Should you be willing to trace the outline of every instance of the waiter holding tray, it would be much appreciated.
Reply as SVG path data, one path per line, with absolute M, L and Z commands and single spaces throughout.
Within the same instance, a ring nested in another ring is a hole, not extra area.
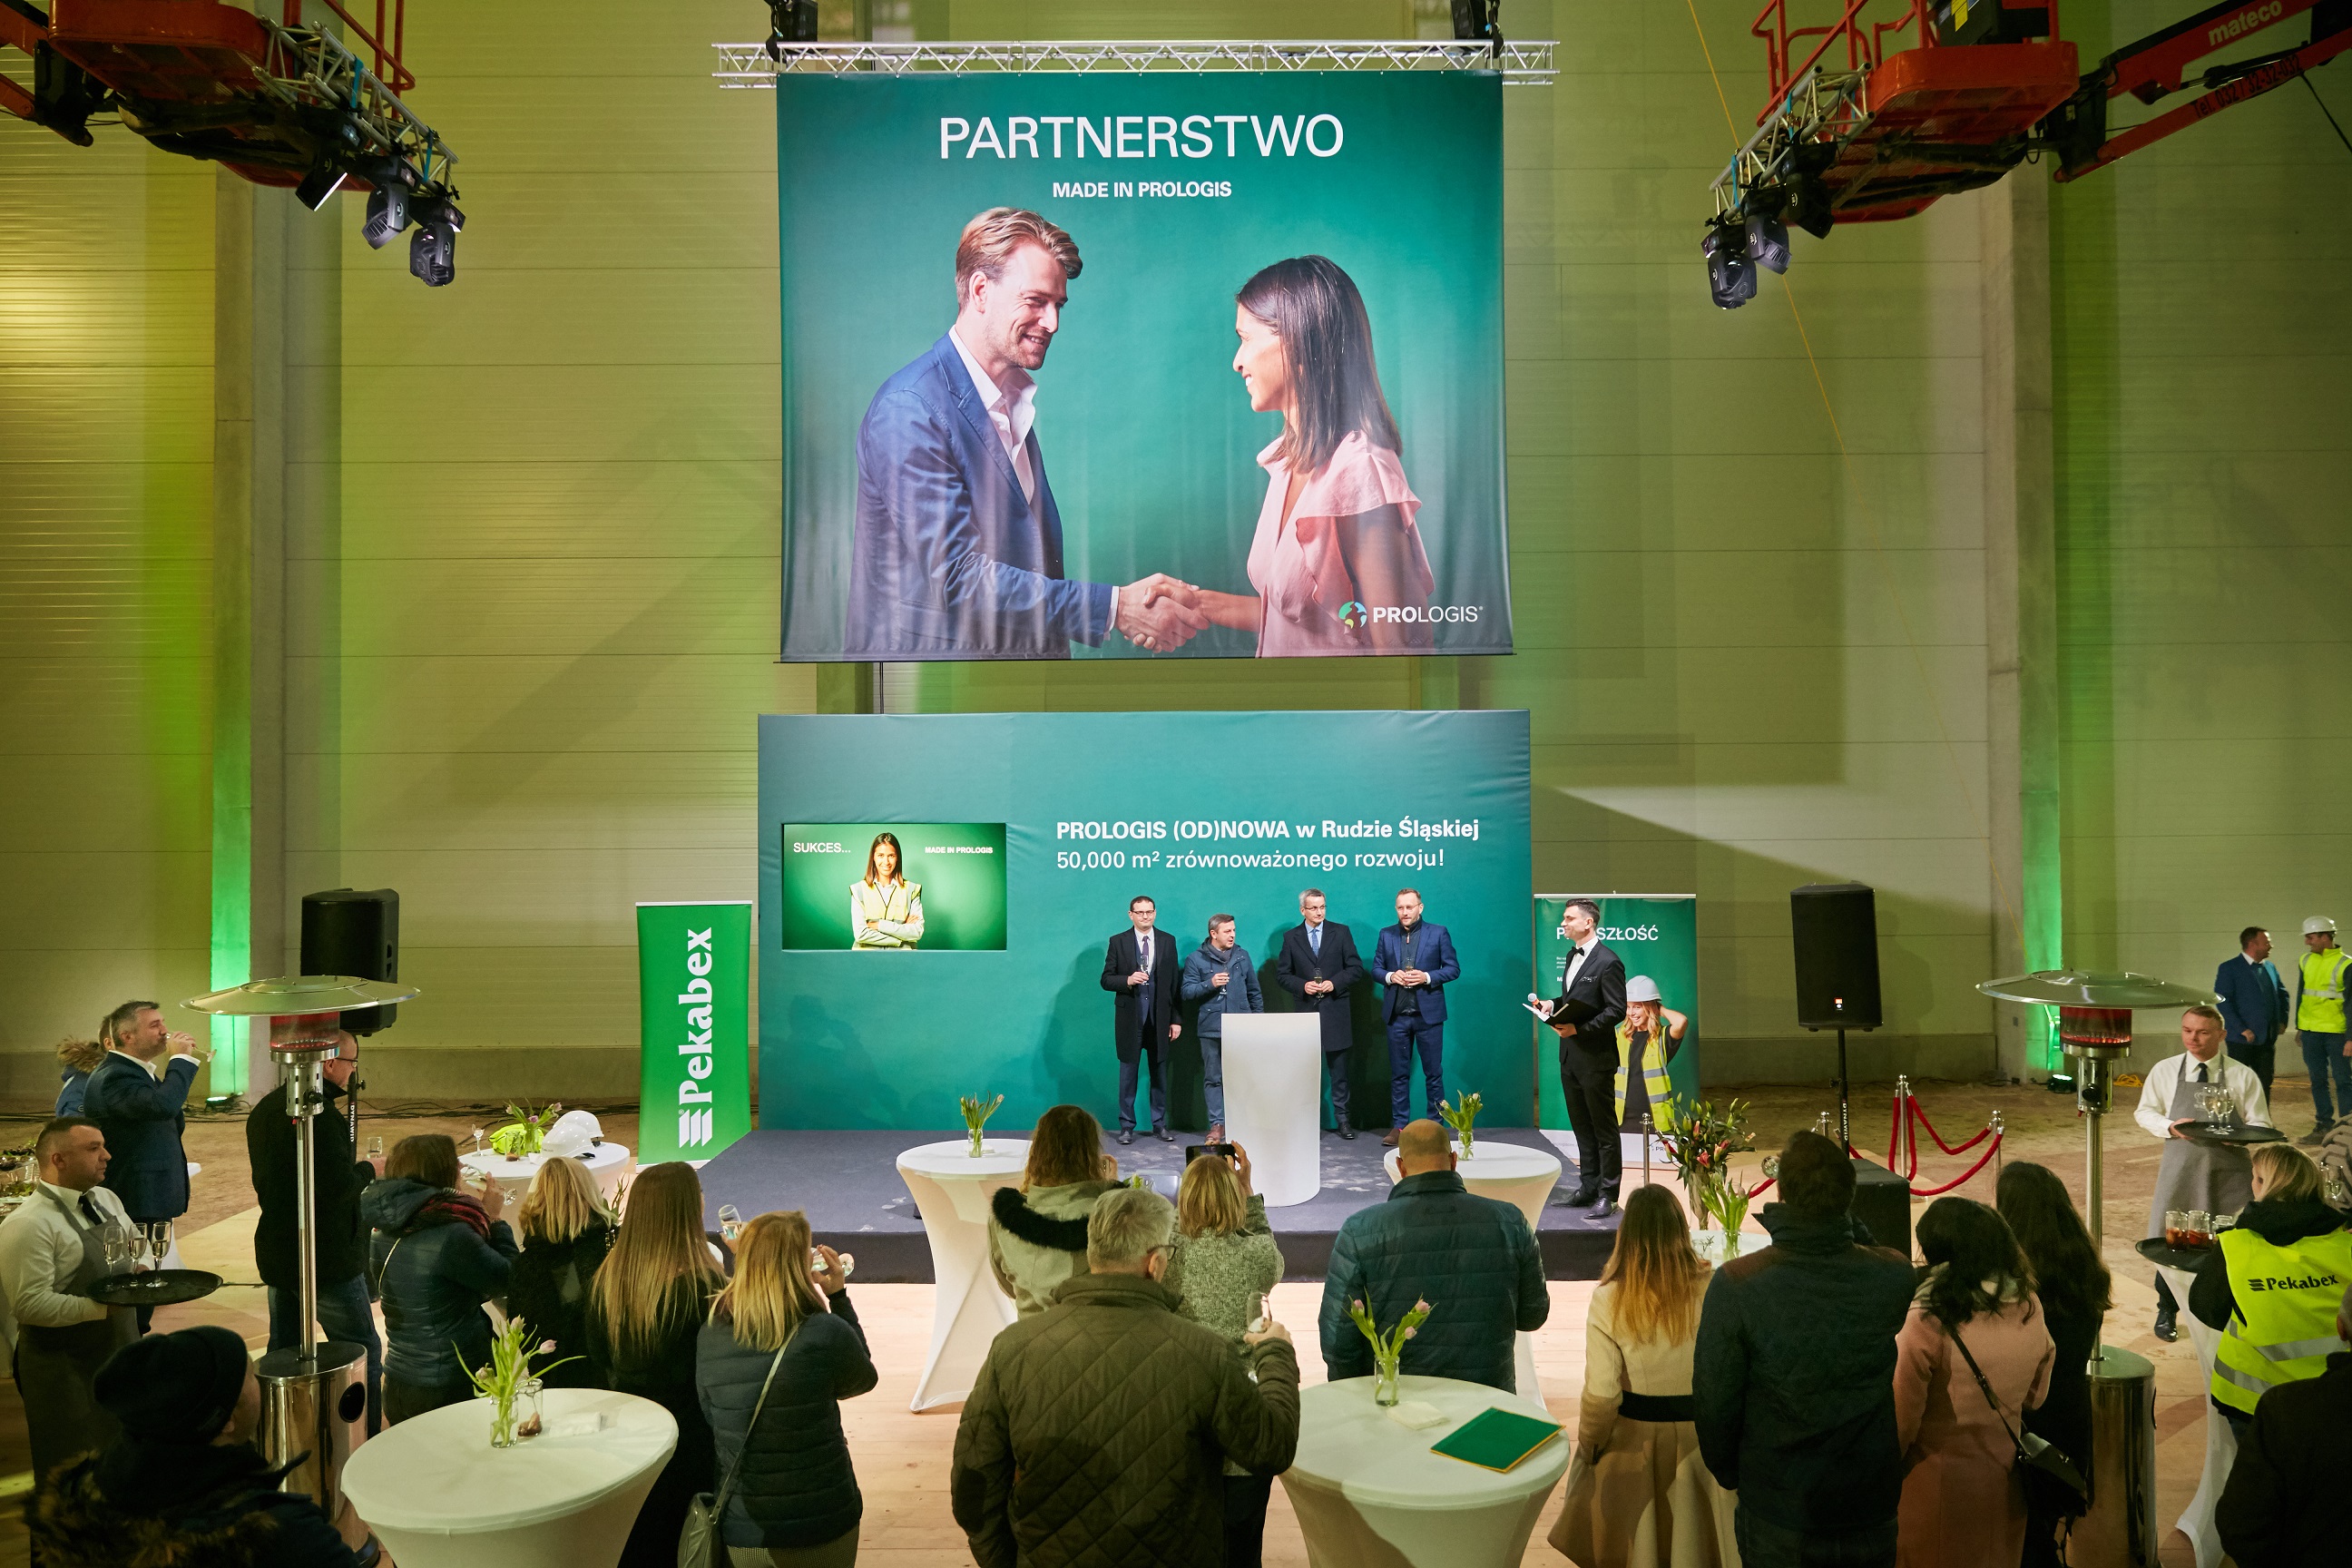
M 2234 1122 L 2242 1127 L 2272 1127 L 2271 1113 L 2259 1079 L 2252 1068 L 2228 1057 L 2224 1049 L 2225 1024 L 2213 1006 L 2198 1004 L 2180 1015 L 2182 1054 L 2158 1062 L 2147 1075 L 2134 1119 L 2151 1135 L 2166 1141 L 2147 1223 L 2150 1236 L 2161 1237 L 2168 1210 L 2201 1210 L 2215 1215 L 2234 1215 L 2252 1199 L 2250 1154 L 2245 1147 L 2215 1142 L 2190 1130 L 2209 1120 L 2202 1096 L 2214 1088 L 2226 1091 L 2234 1104 Z M 2157 1278 L 2158 1307 L 2153 1331 L 2161 1341 L 2175 1341 L 2178 1305 L 2160 1272 Z

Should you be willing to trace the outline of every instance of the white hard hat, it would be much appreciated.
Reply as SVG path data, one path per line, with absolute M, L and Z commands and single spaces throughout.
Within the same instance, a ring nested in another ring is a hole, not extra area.
M 2336 923 L 2333 919 L 2323 916 L 2308 917 L 2303 923 L 2302 931 L 2305 935 L 2321 933 L 2336 934 L 2337 929 Z
M 587 1151 L 596 1140 L 602 1137 L 601 1124 L 592 1113 L 576 1110 L 565 1113 L 547 1131 L 541 1149 L 549 1157 L 559 1158 L 569 1157 Z
M 1627 1002 L 1662 1002 L 1662 994 L 1655 981 L 1645 975 L 1636 975 L 1627 979 L 1625 994 Z

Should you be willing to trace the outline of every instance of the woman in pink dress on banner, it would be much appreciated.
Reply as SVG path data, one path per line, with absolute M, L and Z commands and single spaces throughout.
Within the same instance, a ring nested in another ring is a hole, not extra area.
M 1360 292 L 1344 270 L 1322 256 L 1280 260 L 1254 276 L 1237 296 L 1235 370 L 1244 379 L 1254 411 L 1282 414 L 1283 434 L 1257 457 L 1269 479 L 1246 569 L 1255 595 L 1202 592 L 1202 606 L 1214 624 L 1255 634 L 1259 657 L 1412 653 L 1432 647 L 1425 613 L 1434 580 L 1414 521 L 1420 507 L 1401 467 L 1399 433 L 1380 385 L 1369 318 Z

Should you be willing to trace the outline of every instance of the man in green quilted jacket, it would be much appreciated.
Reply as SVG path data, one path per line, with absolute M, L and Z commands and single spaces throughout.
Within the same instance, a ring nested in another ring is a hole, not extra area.
M 1241 1357 L 1219 1333 L 1177 1316 L 1178 1297 L 1162 1284 L 1173 1234 L 1174 1207 L 1151 1192 L 1126 1187 L 1101 1197 L 1087 1220 L 1087 1268 L 1057 1289 L 1054 1307 L 1006 1328 L 996 1338 L 960 1420 L 951 1476 L 952 1508 L 980 1568 L 1072 1568 L 1097 1564 L 1154 1568 L 1218 1568 L 1224 1562 L 1222 1474 L 1226 1459 L 1258 1474 L 1276 1475 L 1290 1466 L 1299 1429 L 1298 1369 L 1289 1333 L 1277 1322 L 1248 1336 Z

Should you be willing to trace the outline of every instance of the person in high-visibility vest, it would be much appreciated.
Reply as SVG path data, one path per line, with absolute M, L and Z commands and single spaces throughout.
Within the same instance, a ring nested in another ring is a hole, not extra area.
M 2306 950 L 2298 965 L 2295 1024 L 2304 1058 L 2310 1078 L 2316 1126 L 2302 1142 L 2315 1145 L 2335 1120 L 2352 1114 L 2352 1045 L 2347 1045 L 2347 982 L 2352 980 L 2352 955 L 2336 944 L 2336 922 L 2329 917 L 2313 916 L 2302 923 Z M 2335 1089 L 2331 1109 L 2331 1079 Z
M 2200 1265 L 2191 1290 L 2189 1308 L 2199 1320 L 2221 1331 L 2209 1389 L 2213 1402 L 2235 1425 L 2249 1422 L 2261 1396 L 2273 1387 L 2320 1375 L 2330 1354 L 2341 1347 L 2335 1331 L 2336 1310 L 2352 1278 L 2352 1232 L 2344 1229 L 2346 1216 L 2325 1203 L 2321 1173 L 2309 1157 L 2284 1142 L 2261 1145 L 2252 1155 L 2252 1199 L 2241 1213 L 2236 1226 L 2221 1232 L 2214 1250 Z
M 1686 1016 L 1664 1006 L 1659 985 L 1647 975 L 1634 975 L 1626 982 L 1626 1018 L 1616 1026 L 1618 1058 L 1614 1082 L 1615 1122 L 1621 1130 L 1639 1131 L 1642 1116 L 1650 1114 L 1656 1128 L 1672 1126 L 1675 1117 L 1669 1064 L 1681 1048 L 1690 1023 Z

